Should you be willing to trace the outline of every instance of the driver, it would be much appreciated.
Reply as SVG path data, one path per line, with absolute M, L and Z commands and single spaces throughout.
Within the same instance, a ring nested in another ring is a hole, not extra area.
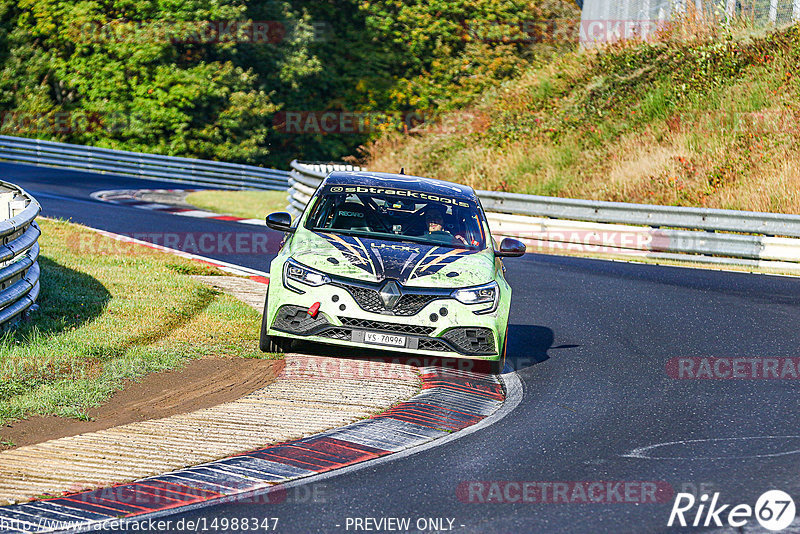
M 444 232 L 444 219 L 441 210 L 434 208 L 429 208 L 426 212 L 426 219 L 427 235 L 436 232 Z
M 468 244 L 462 236 L 458 235 L 454 236 L 448 231 L 444 229 L 444 214 L 442 209 L 436 206 L 431 206 L 425 211 L 426 231 L 426 236 L 437 235 L 441 236 L 445 235 L 460 243 L 466 245 Z

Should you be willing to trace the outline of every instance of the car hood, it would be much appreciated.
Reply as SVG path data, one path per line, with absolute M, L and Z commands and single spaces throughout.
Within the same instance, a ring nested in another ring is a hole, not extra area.
M 452 288 L 474 286 L 493 280 L 494 256 L 491 250 L 478 251 L 423 244 L 373 239 L 299 229 L 294 237 L 290 251 L 291 257 L 302 264 L 328 274 L 370 282 L 380 282 L 386 279 L 394 279 L 406 286 Z

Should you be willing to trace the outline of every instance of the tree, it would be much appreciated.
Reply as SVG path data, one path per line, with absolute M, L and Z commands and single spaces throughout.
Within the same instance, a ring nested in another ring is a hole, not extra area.
M 3 130 L 15 132 L 14 116 L 67 116 L 69 124 L 35 129 L 29 135 L 129 150 L 229 160 L 256 161 L 268 154 L 263 142 L 268 128 L 262 118 L 277 109 L 265 92 L 257 89 L 256 75 L 226 59 L 236 44 L 214 34 L 214 26 L 207 21 L 245 21 L 243 3 L 231 0 L 208 3 L 200 0 L 170 1 L 91 0 L 74 3 L 67 0 L 4 0 L 0 10 L 9 48 L 0 75 L 0 106 L 11 119 Z
M 478 94 L 502 81 L 512 79 L 554 48 L 531 38 L 524 26 L 552 19 L 578 16 L 574 3 L 565 0 L 219 0 L 0 0 L 0 111 L 4 112 L 1 132 L 138 151 L 285 166 L 289 159 L 337 159 L 355 153 L 359 146 L 390 128 L 409 124 L 408 117 L 432 118 L 436 113 L 469 105 Z M 356 120 L 357 127 L 335 133 L 291 133 L 281 128 L 281 113 L 317 113 L 330 111 L 361 113 L 370 120 Z M 46 119 L 30 124 L 29 117 Z

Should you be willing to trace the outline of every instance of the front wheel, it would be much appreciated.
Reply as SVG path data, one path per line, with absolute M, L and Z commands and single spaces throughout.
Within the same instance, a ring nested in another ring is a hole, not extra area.
M 500 359 L 496 361 L 491 361 L 491 374 L 497 375 L 501 374 L 505 366 L 507 345 L 508 335 L 508 330 L 506 330 L 503 347 Z
M 260 340 L 260 347 L 261 351 L 266 353 L 281 354 L 286 353 L 291 342 L 291 341 L 287 339 L 274 336 L 269 336 L 262 333 Z
M 268 335 L 268 317 L 267 313 L 268 305 L 268 295 L 265 299 L 264 311 L 262 317 L 262 322 L 260 336 L 260 351 L 267 353 L 272 353 L 281 354 L 287 351 L 291 345 L 291 341 L 292 340 Z

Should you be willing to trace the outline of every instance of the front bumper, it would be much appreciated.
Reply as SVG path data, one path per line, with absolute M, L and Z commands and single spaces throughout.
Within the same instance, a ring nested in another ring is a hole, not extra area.
M 272 325 L 273 330 L 296 337 L 323 342 L 339 342 L 350 345 L 354 344 L 389 350 L 420 352 L 434 355 L 455 354 L 461 357 L 484 358 L 497 356 L 497 345 L 493 331 L 485 327 L 461 327 L 457 326 L 444 330 L 440 336 L 433 337 L 434 327 L 392 323 L 367 319 L 358 319 L 346 317 L 338 317 L 337 325 L 326 315 L 320 312 L 314 318 L 308 314 L 307 308 L 294 305 L 283 305 L 278 310 Z M 377 333 L 401 336 L 406 340 L 403 346 L 367 344 L 364 337 L 368 333 Z

